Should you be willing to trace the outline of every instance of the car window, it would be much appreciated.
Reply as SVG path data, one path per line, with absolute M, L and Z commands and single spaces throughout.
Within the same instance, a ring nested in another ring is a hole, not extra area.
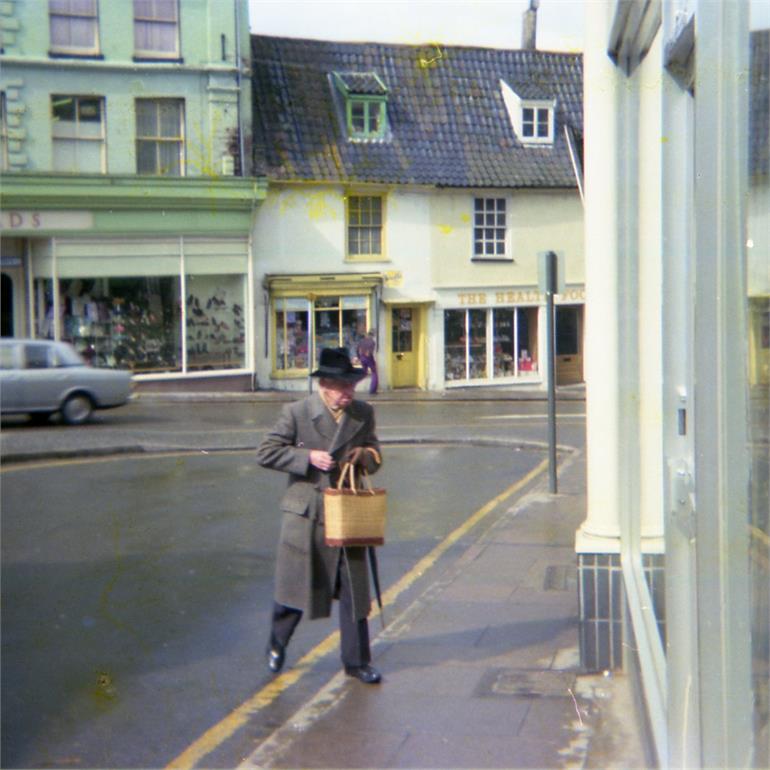
M 17 346 L 13 345 L 5 345 L 0 346 L 0 370 L 8 370 L 16 368 L 16 354 Z
M 57 366 L 83 366 L 83 360 L 76 350 L 66 346 L 57 347 Z
M 55 364 L 55 362 L 52 349 L 45 345 L 25 345 L 24 350 L 25 365 L 27 369 L 44 369 Z

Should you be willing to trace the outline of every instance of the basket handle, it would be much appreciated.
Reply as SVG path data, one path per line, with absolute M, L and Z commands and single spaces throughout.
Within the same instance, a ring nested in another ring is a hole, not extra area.
M 337 484 L 337 490 L 343 490 L 346 476 L 349 477 L 348 483 L 351 490 L 355 493 L 362 491 L 368 491 L 371 495 L 375 494 L 368 472 L 362 467 L 359 473 L 359 481 L 364 482 L 356 487 L 356 479 L 355 466 L 349 462 L 344 462 Z
M 359 477 L 363 482 L 361 486 L 361 491 L 368 491 L 372 495 L 376 494 L 375 493 L 369 474 L 365 468 L 361 468 L 360 472 Z
M 344 462 L 337 484 L 337 489 L 341 490 L 344 488 L 346 476 L 349 477 L 348 484 L 351 490 L 356 491 L 354 465 L 349 462 Z

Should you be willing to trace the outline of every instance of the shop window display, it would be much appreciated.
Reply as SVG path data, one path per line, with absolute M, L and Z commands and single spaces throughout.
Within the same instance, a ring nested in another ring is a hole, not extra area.
M 487 341 L 486 336 L 487 328 L 487 310 L 468 310 L 469 345 L 468 352 L 468 373 L 469 379 L 483 379 L 487 377 Z
M 244 279 L 239 275 L 186 276 L 186 334 L 182 335 L 182 305 L 179 276 L 77 278 L 59 280 L 60 339 L 73 343 L 86 360 L 96 366 L 126 368 L 138 374 L 182 372 L 183 341 L 187 348 L 187 371 L 239 368 L 245 367 Z M 53 339 L 56 331 L 53 314 L 53 282 L 49 279 L 37 279 L 35 301 L 38 337 Z
M 186 325 L 187 367 L 188 371 L 241 368 L 245 366 L 245 324 L 244 303 L 245 289 L 241 275 L 205 275 L 199 276 L 187 275 L 186 280 Z
M 297 369 L 304 370 L 308 369 L 309 319 L 308 300 L 300 298 L 276 299 L 275 321 L 276 325 L 276 370 L 288 370 Z
M 515 376 L 515 336 L 514 331 L 515 311 L 510 309 L 493 311 L 493 329 L 494 351 L 493 361 L 494 369 L 494 377 Z
M 352 358 L 356 356 L 358 342 L 365 336 L 368 325 L 368 296 L 352 296 L 316 296 L 312 301 L 304 298 L 278 298 L 274 299 L 275 347 L 275 370 L 282 371 L 295 369 L 307 370 L 309 357 L 307 341 L 310 315 L 313 319 L 313 360 L 317 363 L 322 347 L 345 347 Z
M 513 378 L 531 376 L 537 372 L 536 348 L 537 350 L 536 330 L 537 308 L 500 308 L 496 309 L 452 310 L 445 311 L 445 377 L 446 381 Z M 487 359 L 491 353 L 491 362 Z
M 516 374 L 522 377 L 536 375 L 538 371 L 537 317 L 538 309 L 534 307 L 515 308 L 516 340 L 516 357 L 517 361 Z
M 351 357 L 355 357 L 358 343 L 366 334 L 367 324 L 367 298 L 354 296 L 334 297 L 316 297 L 314 308 L 315 316 L 315 358 L 317 363 L 322 348 L 329 347 L 345 347 Z
M 64 279 L 59 281 L 60 339 L 73 343 L 86 360 L 96 366 L 126 368 L 139 373 L 181 371 L 181 355 L 179 281 L 175 277 Z M 38 308 L 44 308 L 39 323 L 39 336 L 53 339 L 55 331 L 53 314 L 52 285 L 51 280 L 38 280 Z

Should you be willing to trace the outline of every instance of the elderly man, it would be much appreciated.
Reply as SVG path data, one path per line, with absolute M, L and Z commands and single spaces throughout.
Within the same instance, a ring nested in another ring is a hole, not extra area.
M 364 370 L 353 367 L 346 349 L 322 349 L 318 369 L 310 375 L 318 378 L 318 390 L 302 400 L 284 407 L 278 421 L 256 450 L 260 466 L 289 473 L 288 487 L 281 504 L 283 515 L 276 563 L 275 590 L 271 632 L 267 652 L 268 666 L 275 674 L 283 668 L 286 647 L 303 614 L 313 618 L 330 616 L 332 598 L 338 598 L 342 662 L 346 673 L 368 684 L 379 683 L 381 676 L 371 663 L 367 616 L 371 607 L 365 549 L 360 547 L 337 548 L 326 546 L 324 538 L 323 490 L 336 483 L 341 464 L 348 460 L 370 472 L 377 471 L 381 462 L 373 409 L 369 404 L 354 399 L 355 384 L 364 376 Z

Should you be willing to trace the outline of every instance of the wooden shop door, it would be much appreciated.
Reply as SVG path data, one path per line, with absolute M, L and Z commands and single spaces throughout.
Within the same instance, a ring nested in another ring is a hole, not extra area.
M 419 311 L 417 307 L 398 307 L 391 310 L 392 335 L 391 356 L 391 365 L 392 387 L 396 388 L 417 387 L 418 371 L 417 353 L 419 337 Z

